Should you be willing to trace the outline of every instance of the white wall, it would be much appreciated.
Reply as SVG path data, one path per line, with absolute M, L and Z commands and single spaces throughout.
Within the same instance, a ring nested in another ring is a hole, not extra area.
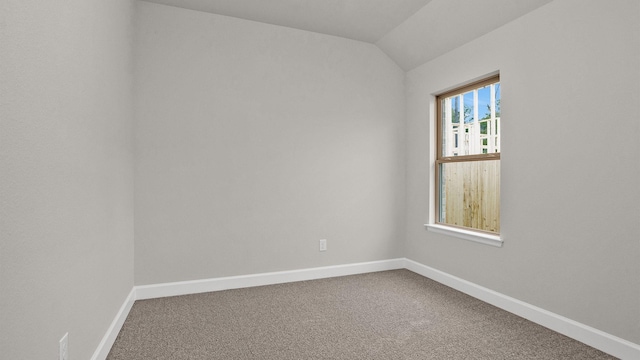
M 136 285 L 293 269 L 394 258 L 400 255 L 404 201 L 403 87 L 404 73 L 375 46 L 351 40 L 140 1 L 136 17 L 135 68 L 136 105 L 135 254 Z M 318 239 L 328 238 L 328 252 L 318 252 Z
M 57 359 L 59 339 L 68 331 L 70 359 L 89 359 L 133 285 L 133 177 L 131 64 L 132 6 L 129 0 L 79 0 L 59 1 L 5 0 L 0 3 L 0 293 L 0 358 L 5 359 Z
M 407 74 L 407 185 L 406 254 L 409 258 L 636 343 L 640 343 L 640 189 L 640 114 L 640 22 L 640 2 L 633 0 L 599 1 L 563 0 L 553 2 L 488 34 L 417 68 Z M 502 85 L 502 232 L 505 247 L 496 248 L 428 232 L 422 227 L 429 217 L 430 135 L 429 121 L 433 115 L 433 94 L 496 70 L 500 70 Z

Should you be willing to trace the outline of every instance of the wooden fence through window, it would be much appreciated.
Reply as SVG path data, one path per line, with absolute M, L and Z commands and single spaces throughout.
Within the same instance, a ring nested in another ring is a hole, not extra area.
M 500 233 L 500 160 L 487 160 L 483 161 L 457 162 L 442 164 L 442 178 L 444 187 L 443 192 L 446 199 L 443 203 L 445 204 L 442 215 L 442 222 L 447 224 L 477 229 L 496 233 Z

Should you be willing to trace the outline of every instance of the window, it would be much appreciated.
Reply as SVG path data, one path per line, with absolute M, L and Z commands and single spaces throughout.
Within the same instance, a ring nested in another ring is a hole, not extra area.
M 435 224 L 459 230 L 463 233 L 485 233 L 488 238 L 499 239 L 500 223 L 500 86 L 499 75 L 437 96 L 436 139 L 435 183 L 436 205 Z

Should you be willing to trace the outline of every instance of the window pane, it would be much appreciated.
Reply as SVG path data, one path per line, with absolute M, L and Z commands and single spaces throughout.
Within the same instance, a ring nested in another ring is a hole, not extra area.
M 441 223 L 471 228 L 498 233 L 500 229 L 500 160 L 484 160 L 482 161 L 456 162 L 440 164 L 440 185 L 439 218 Z
M 439 154 L 444 157 L 496 153 L 500 152 L 499 129 L 500 107 L 500 83 L 496 82 L 476 89 L 441 99 L 440 105 L 442 110 L 441 117 L 440 135 L 442 140 L 442 148 Z
M 496 109 L 496 114 L 495 116 L 499 118 L 500 116 L 500 110 L 501 112 L 500 106 L 501 92 L 501 88 L 500 83 L 497 83 L 496 82 L 494 91 L 495 95 Z
M 478 89 L 478 105 L 479 117 L 482 119 L 491 119 L 491 110 L 492 106 L 491 97 L 491 87 L 490 85 Z

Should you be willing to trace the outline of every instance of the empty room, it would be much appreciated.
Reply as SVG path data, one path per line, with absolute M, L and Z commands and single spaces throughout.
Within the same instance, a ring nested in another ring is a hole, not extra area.
M 0 0 L 0 359 L 120 360 L 158 359 L 640 359 L 640 0 Z

